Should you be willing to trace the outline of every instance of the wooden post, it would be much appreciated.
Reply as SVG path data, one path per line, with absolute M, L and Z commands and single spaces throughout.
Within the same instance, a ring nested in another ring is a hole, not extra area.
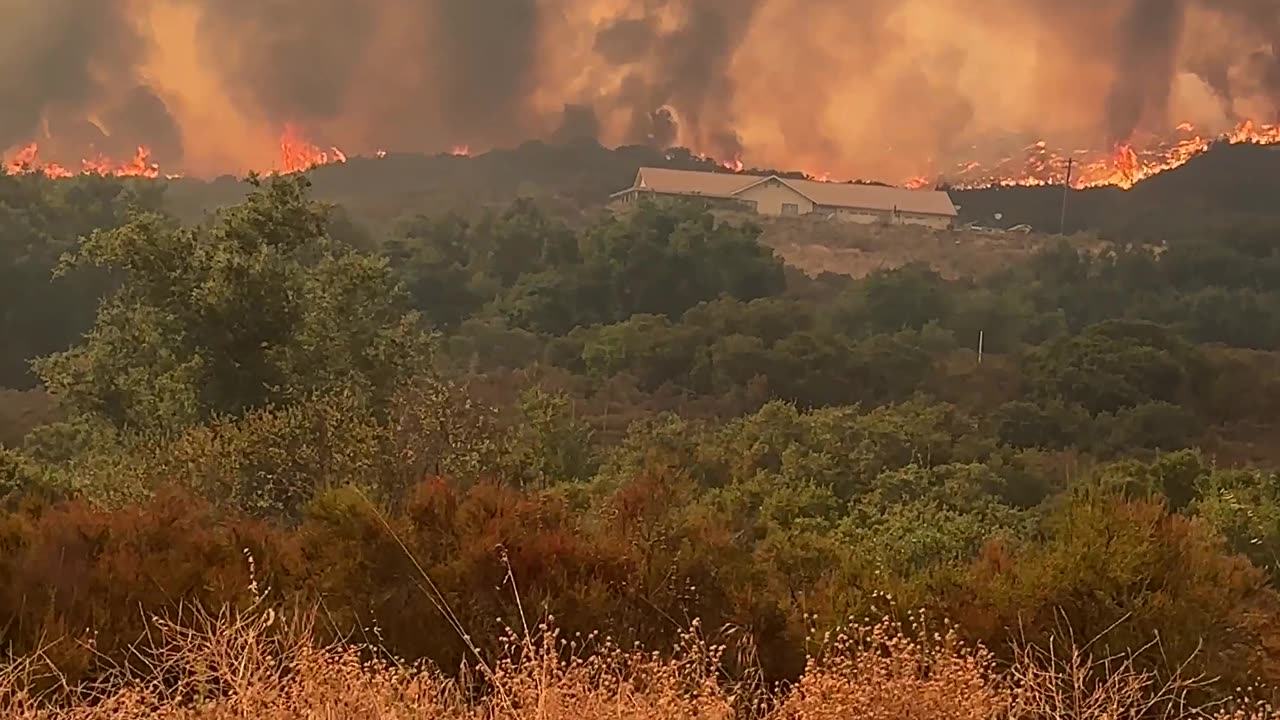
M 1071 187 L 1071 182 L 1074 158 L 1069 158 L 1067 168 L 1066 179 L 1064 183 L 1064 187 L 1061 210 L 1060 228 L 1059 235 L 1065 235 L 1065 221 L 1068 197 Z

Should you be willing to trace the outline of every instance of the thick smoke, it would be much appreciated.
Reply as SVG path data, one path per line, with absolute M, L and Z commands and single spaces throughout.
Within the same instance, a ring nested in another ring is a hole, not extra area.
M 627 70 L 627 79 L 609 102 L 629 109 L 631 116 L 624 139 L 629 142 L 659 144 L 670 141 L 681 132 L 712 154 L 731 159 L 741 155 L 743 148 L 733 123 L 734 86 L 731 73 L 731 62 L 749 27 L 759 0 L 703 0 L 683 3 L 678 26 L 664 31 L 662 17 L 673 8 L 674 3 L 651 3 L 640 16 L 618 18 L 602 27 L 595 36 L 593 48 L 604 62 Z
M 150 129 L 169 136 L 167 151 L 174 162 L 181 160 L 181 143 L 171 144 L 175 128 L 163 103 L 143 89 L 136 110 L 116 110 L 114 106 L 137 90 L 137 75 L 147 50 L 146 38 L 140 33 L 126 3 L 109 0 L 0 0 L 0 68 L 0 149 L 42 139 L 46 156 L 77 159 L 89 154 L 110 152 L 119 142 L 116 132 L 126 135 L 133 130 Z M 106 118 L 101 115 L 113 112 L 134 116 Z
M 1193 119 L 1225 128 L 1248 117 L 1266 123 L 1280 119 L 1280 5 L 1274 0 L 1133 0 L 1075 3 L 1052 0 L 865 0 L 824 4 L 803 0 L 56 0 L 1 0 L 0 150 L 34 141 L 58 156 L 129 155 L 136 144 L 148 144 L 165 166 L 202 175 L 272 166 L 281 129 L 293 124 L 319 145 L 336 145 L 351 153 L 391 150 L 434 152 L 465 144 L 476 150 L 534 140 L 687 146 L 724 159 L 741 157 L 750 164 L 799 167 L 846 176 L 902 178 L 983 153 L 1036 141 L 1101 147 Z
M 1106 103 L 1108 127 L 1111 140 L 1118 142 L 1126 141 L 1145 118 L 1165 119 L 1175 76 L 1177 55 L 1183 32 L 1185 9 L 1182 0 L 1133 0 L 1121 22 L 1117 39 L 1117 78 Z

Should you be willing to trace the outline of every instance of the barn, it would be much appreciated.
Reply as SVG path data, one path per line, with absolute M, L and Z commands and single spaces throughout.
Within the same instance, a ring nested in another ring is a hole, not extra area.
M 704 199 L 721 206 L 750 210 L 764 215 L 785 216 L 814 215 L 861 223 L 916 224 L 942 229 L 953 226 L 958 211 L 945 191 L 908 189 L 866 184 L 824 182 L 771 175 L 767 176 L 736 173 L 720 173 L 645 167 L 638 170 L 632 186 L 611 195 L 613 202 L 622 205 L 633 204 L 647 198 L 667 196 Z

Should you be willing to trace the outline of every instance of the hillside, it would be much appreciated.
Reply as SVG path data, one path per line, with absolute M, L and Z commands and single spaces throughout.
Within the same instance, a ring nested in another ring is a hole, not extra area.
M 501 206 L 518 197 L 531 198 L 565 219 L 584 220 L 606 202 L 609 194 L 630 184 L 638 167 L 646 165 L 725 172 L 714 162 L 678 149 L 664 153 L 642 145 L 609 150 L 591 141 L 557 145 L 531 141 L 519 147 L 473 156 L 394 154 L 381 158 L 354 158 L 346 163 L 318 167 L 310 172 L 317 198 L 341 205 L 354 218 L 375 229 L 384 229 L 406 214 L 455 212 L 473 215 L 487 207 Z M 1276 221 L 1280 216 L 1280 147 L 1218 145 L 1180 168 L 1147 179 L 1128 191 L 1112 187 L 1069 192 L 1065 229 L 1129 241 L 1159 240 L 1205 229 L 1206 224 Z M 1057 187 L 1003 187 L 975 190 L 951 190 L 963 222 L 998 228 L 1027 224 L 1045 233 L 1058 233 L 1064 193 Z M 180 179 L 168 182 L 167 204 L 181 219 L 196 219 L 206 210 L 242 199 L 245 187 L 230 176 L 213 180 Z M 787 173 L 778 169 L 751 169 L 759 173 Z
M 1274 221 L 1280 217 L 1280 205 L 1274 201 L 1280 194 L 1280 146 L 1218 145 L 1179 168 L 1149 178 L 1128 191 L 1115 188 L 1101 188 L 1070 192 L 1067 201 L 1066 231 L 1091 231 L 1128 241 L 1162 239 L 1166 235 L 1202 231 L 1206 226 L 1241 221 Z M 1063 194 L 1060 187 L 1014 187 L 952 192 L 964 221 L 1006 227 L 1024 223 L 1048 232 L 1057 232 L 1061 223 Z

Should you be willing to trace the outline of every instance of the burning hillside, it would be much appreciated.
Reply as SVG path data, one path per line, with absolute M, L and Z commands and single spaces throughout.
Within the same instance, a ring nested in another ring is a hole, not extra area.
M 1274 0 L 1124 0 L 1076 4 L 1059 0 L 863 0 L 857 3 L 813 3 L 800 0 L 340 0 L 44 0 L 5 3 L 0 48 L 6 71 L 0 81 L 0 152 L 13 167 L 41 165 L 53 172 L 136 173 L 135 150 L 145 147 L 147 172 L 207 177 L 257 170 L 292 170 L 385 152 L 430 154 L 514 147 L 529 139 L 685 148 L 727 161 L 730 166 L 792 167 L 840 178 L 946 178 L 966 184 L 1052 182 L 1065 176 L 1064 159 L 1075 159 L 1078 184 L 1128 184 L 1201 150 L 1203 144 L 1253 119 L 1253 132 L 1265 137 L 1280 119 L 1280 17 Z M 1195 129 L 1165 135 L 1184 120 Z
M 1182 123 L 1170 137 L 1148 137 L 1119 144 L 1112 151 L 1079 150 L 1069 153 L 1054 152 L 1045 142 L 1039 142 L 1025 149 L 1022 154 L 991 165 L 973 162 L 959 166 L 939 179 L 959 188 L 968 189 L 998 186 L 1027 186 L 1060 185 L 1069 180 L 1072 187 L 1079 189 L 1113 186 L 1129 189 L 1142 180 L 1183 165 L 1193 158 L 1205 152 L 1215 143 L 1272 145 L 1280 143 L 1280 125 L 1244 121 L 1231 131 L 1217 135 L 1200 133 L 1192 123 Z
M 162 176 L 161 165 L 152 161 L 150 149 L 144 145 L 138 147 L 132 160 L 118 161 L 99 155 L 82 159 L 76 166 L 42 159 L 39 142 L 31 142 L 13 150 L 4 157 L 3 170 L 9 174 L 38 173 L 54 179 L 67 178 L 82 174 L 115 177 L 132 177 L 157 178 Z M 321 165 L 346 162 L 348 157 L 337 147 L 322 148 L 312 143 L 294 126 L 286 125 L 279 141 L 279 158 L 269 170 L 284 173 L 302 172 Z M 179 177 L 177 173 L 162 173 L 166 177 Z
M 1218 143 L 1280 145 L 1280 125 L 1245 122 L 1219 136 L 1200 132 L 1190 123 L 1183 123 L 1168 137 L 1151 136 L 1117 145 L 1112 151 L 1082 150 L 1063 152 L 1052 150 L 1047 142 L 1037 142 L 1015 155 L 993 163 L 968 162 L 960 164 L 948 172 L 914 176 L 901 183 L 909 187 L 927 187 L 941 182 L 961 190 L 997 187 L 1060 185 L 1069 180 L 1072 188 L 1118 187 L 1127 189 L 1152 176 L 1181 166 Z M 95 174 L 104 176 L 158 178 L 163 174 L 158 164 L 151 161 L 149 148 L 140 145 L 131 160 L 119 162 L 100 156 L 84 159 L 75 167 L 41 160 L 38 143 L 30 143 L 12 151 L 1 166 L 7 174 L 40 173 L 52 178 L 65 178 L 80 174 Z M 348 155 L 336 146 L 324 148 L 311 142 L 297 127 L 287 124 L 279 140 L 279 158 L 267 170 L 284 173 L 302 172 L 324 165 L 347 162 Z M 742 173 L 746 167 L 741 158 L 718 162 L 723 169 Z M 447 154 L 469 158 L 473 153 L 467 144 L 452 146 Z M 806 172 L 811 177 L 824 181 L 832 180 L 828 172 Z M 378 150 L 373 157 L 385 157 L 387 152 Z
M 101 156 L 82 159 L 78 167 L 70 168 L 55 162 L 44 162 L 40 157 L 40 149 L 38 143 L 30 143 L 14 151 L 10 157 L 6 158 L 2 166 L 7 173 L 14 174 L 29 172 L 39 172 L 51 178 L 65 178 L 80 174 L 94 174 L 106 176 L 155 178 L 160 176 L 159 166 L 150 160 L 150 150 L 144 146 L 139 146 L 132 160 L 120 162 Z

